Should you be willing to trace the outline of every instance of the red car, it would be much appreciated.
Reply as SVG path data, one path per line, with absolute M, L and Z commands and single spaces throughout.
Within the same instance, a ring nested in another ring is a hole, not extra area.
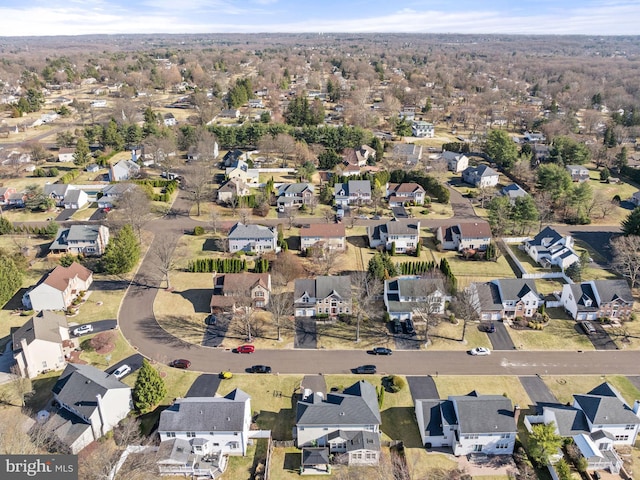
M 191 366 L 191 362 L 189 360 L 183 359 L 179 359 L 172 361 L 170 364 L 171 367 L 183 369 L 187 369 Z
M 237 352 L 240 353 L 253 353 L 255 350 L 255 346 L 253 345 L 244 345 L 237 347 Z

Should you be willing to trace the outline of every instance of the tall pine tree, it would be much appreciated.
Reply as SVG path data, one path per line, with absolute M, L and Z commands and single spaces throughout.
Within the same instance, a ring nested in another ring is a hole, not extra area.
M 161 401 L 163 400 L 167 392 L 166 386 L 163 379 L 160 376 L 158 372 L 147 360 L 143 360 L 143 364 L 139 372 L 133 391 L 133 396 L 136 408 L 141 412 L 145 412 L 150 410 Z

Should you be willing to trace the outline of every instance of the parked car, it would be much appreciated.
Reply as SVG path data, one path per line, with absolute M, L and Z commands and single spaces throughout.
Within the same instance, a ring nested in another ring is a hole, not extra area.
M 401 324 L 400 320 L 397 319 L 392 322 L 392 330 L 394 334 L 398 334 L 402 332 Z
M 472 349 L 468 352 L 472 355 L 477 356 L 483 356 L 490 355 L 490 353 L 491 353 L 489 349 L 484 347 L 477 347 Z
M 375 365 L 363 365 L 356 368 L 355 371 L 356 374 L 375 374 L 377 370 Z
M 495 328 L 495 324 L 492 322 L 489 326 L 487 330 L 488 333 L 494 333 L 496 329 Z
M 177 359 L 173 361 L 170 364 L 171 367 L 183 369 L 187 369 L 191 366 L 191 362 L 189 360 L 183 359 Z
M 587 321 L 581 321 L 580 324 L 582 328 L 587 335 L 591 335 L 597 333 L 596 329 L 595 328 L 591 322 Z
M 224 379 L 231 379 L 233 376 L 232 372 L 227 371 L 223 371 L 219 373 L 219 378 Z
M 121 379 L 125 376 L 130 373 L 132 369 L 131 369 L 130 365 L 124 364 L 114 371 L 113 374 L 117 379 Z
M 80 336 L 89 333 L 93 331 L 93 326 L 89 324 L 85 324 L 75 328 L 72 332 L 74 336 Z
M 251 374 L 252 373 L 261 373 L 266 374 L 271 373 L 271 369 L 272 370 L 270 366 L 262 365 L 255 365 L 249 368 Z
M 255 349 L 255 346 L 253 345 L 248 344 L 246 345 L 242 345 L 236 348 L 237 352 L 238 353 L 254 353 Z
M 372 353 L 376 355 L 390 355 L 392 354 L 392 350 L 388 348 L 384 347 L 375 347 L 374 349 L 373 347 Z
M 416 335 L 416 333 L 413 322 L 411 319 L 407 319 L 405 322 L 405 333 L 406 333 L 413 336 L 414 335 Z

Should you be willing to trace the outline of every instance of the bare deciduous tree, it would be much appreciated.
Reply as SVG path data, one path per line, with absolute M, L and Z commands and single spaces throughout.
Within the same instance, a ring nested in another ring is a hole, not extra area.
M 613 260 L 612 264 L 615 270 L 630 281 L 632 289 L 634 288 L 638 280 L 640 273 L 640 237 L 635 235 L 621 236 L 614 239 L 610 242 L 613 253 Z
M 293 293 L 285 291 L 275 292 L 270 293 L 269 302 L 267 305 L 267 311 L 271 313 L 273 321 L 276 327 L 278 341 L 282 340 L 281 332 L 282 322 L 293 315 Z
M 173 236 L 162 235 L 156 237 L 151 247 L 152 262 L 161 275 L 161 283 L 166 280 L 166 288 L 171 289 L 170 277 L 170 273 L 175 267 L 174 252 L 176 244 L 176 240 Z
M 185 187 L 191 198 L 196 204 L 197 212 L 196 216 L 200 216 L 201 210 L 201 203 L 209 198 L 211 194 L 211 171 L 209 166 L 202 161 L 198 160 L 190 163 L 186 168 L 184 178 Z
M 376 312 L 375 303 L 376 296 L 380 294 L 382 290 L 382 282 L 378 279 L 364 271 L 360 271 L 351 275 L 352 297 L 352 314 L 356 321 L 356 336 L 355 341 L 360 343 L 360 333 L 362 321 L 375 317 Z
M 454 299 L 452 306 L 457 317 L 463 321 L 463 327 L 461 341 L 464 342 L 466 333 L 467 324 L 471 322 L 479 320 L 479 315 L 476 308 L 477 301 L 475 289 L 470 287 L 463 290 L 460 290 Z
M 139 240 L 141 240 L 141 231 L 144 226 L 151 218 L 151 207 L 150 200 L 140 186 L 135 185 L 121 195 L 115 203 L 116 209 L 114 213 L 116 213 L 116 218 L 120 220 L 122 224 L 130 224 L 136 232 Z

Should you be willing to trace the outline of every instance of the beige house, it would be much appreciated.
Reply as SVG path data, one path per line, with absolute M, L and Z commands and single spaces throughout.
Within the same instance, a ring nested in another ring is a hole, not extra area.
M 64 310 L 68 308 L 81 291 L 86 291 L 92 283 L 92 272 L 78 263 L 74 262 L 68 267 L 58 266 L 43 278 L 40 283 L 26 294 L 23 298 L 23 303 L 26 307 L 37 311 L 48 310 Z
M 312 247 L 321 247 L 336 251 L 342 251 L 346 249 L 345 232 L 345 226 L 341 223 L 333 224 L 311 224 L 300 228 L 301 250 L 305 250 Z
M 242 273 L 229 273 L 217 275 L 215 273 L 213 278 L 214 290 L 210 303 L 211 314 L 232 310 L 243 305 L 243 299 L 250 299 L 252 307 L 261 308 L 266 307 L 269 301 L 271 288 L 271 278 L 269 273 L 255 273 L 246 272 Z
M 77 345 L 77 339 L 70 339 L 66 317 L 49 311 L 42 311 L 31 318 L 21 327 L 15 331 L 12 337 L 14 359 L 21 375 L 25 377 L 32 378 L 46 371 L 62 369 L 67 363 L 66 358 Z

